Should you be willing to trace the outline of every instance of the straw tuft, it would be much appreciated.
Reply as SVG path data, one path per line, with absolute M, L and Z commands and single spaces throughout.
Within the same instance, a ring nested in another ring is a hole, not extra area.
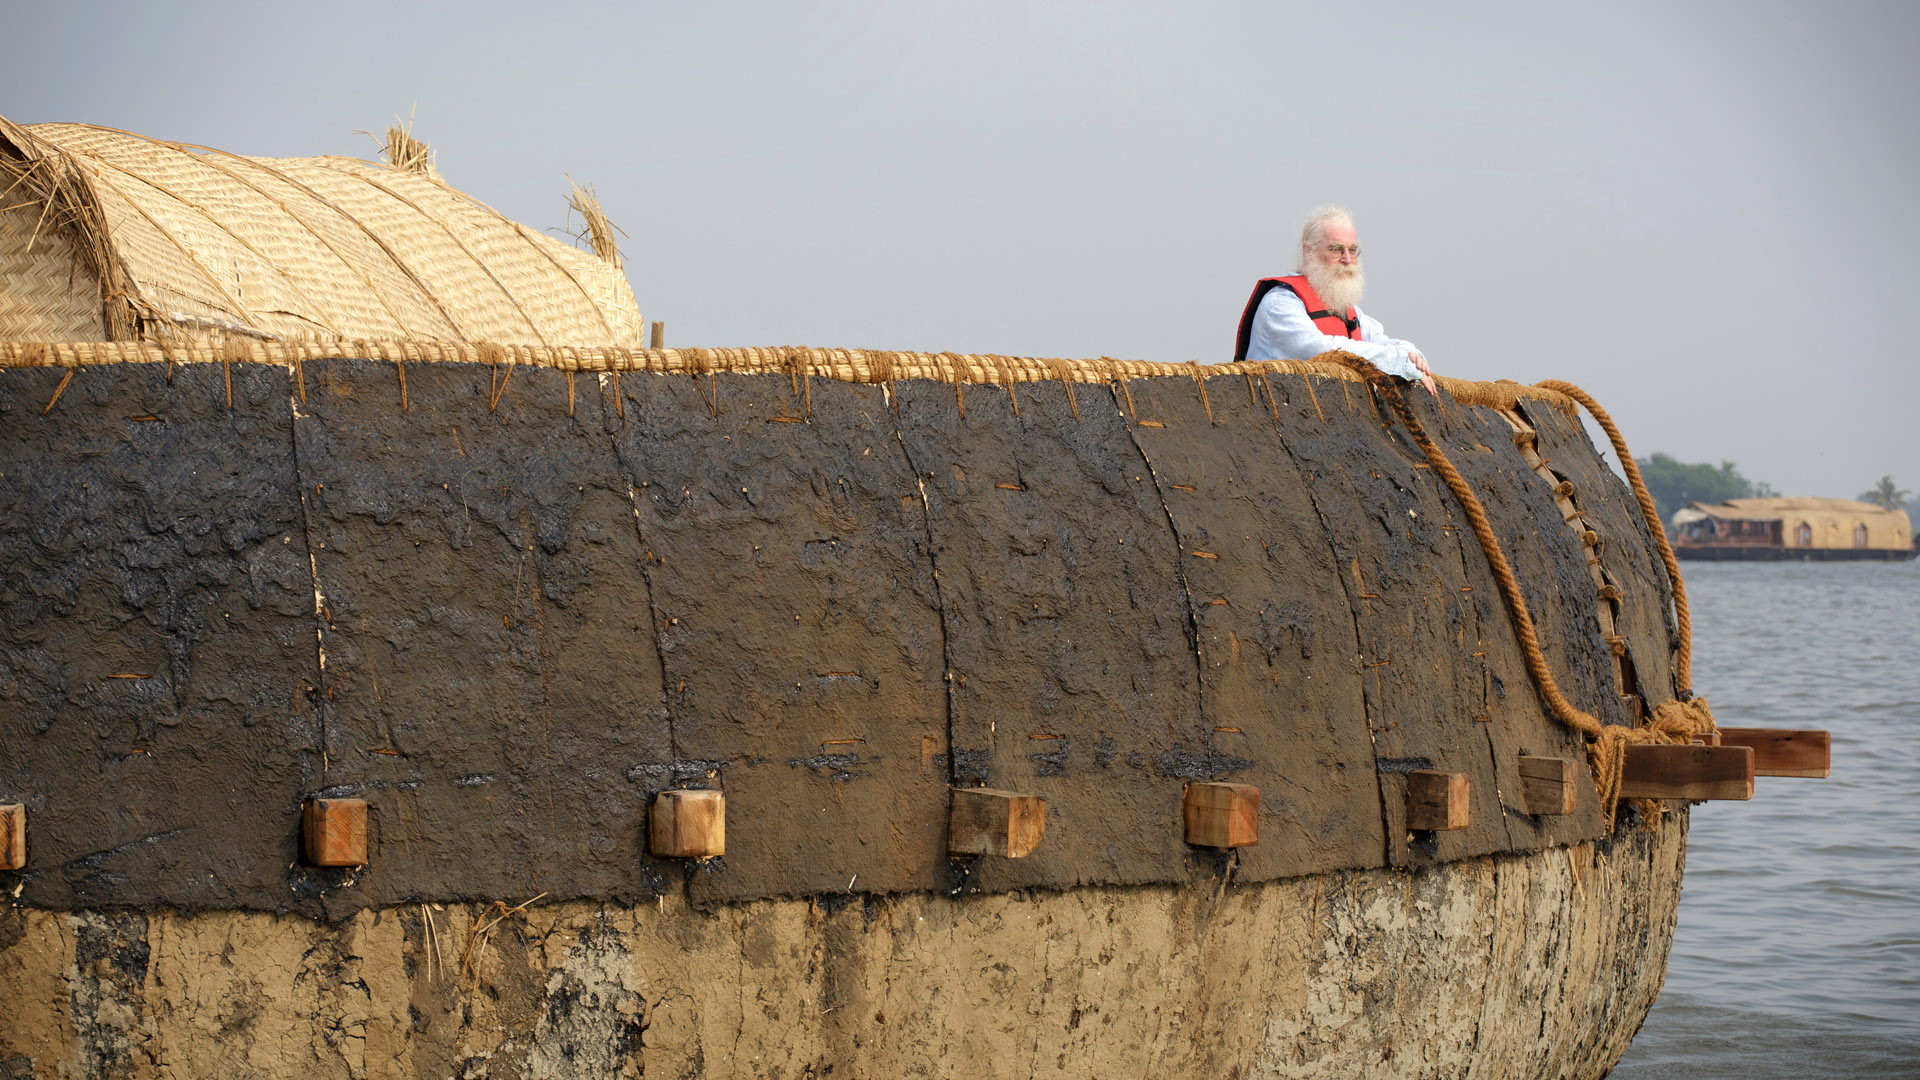
M 582 217 L 585 227 L 585 239 L 589 242 L 594 253 L 603 261 L 617 268 L 622 266 L 621 254 L 615 236 L 616 232 L 623 236 L 627 235 L 610 221 L 603 211 L 591 184 L 584 187 L 567 176 L 571 191 L 568 197 L 568 206 Z
M 437 180 L 441 179 L 433 164 L 433 155 L 429 146 L 411 134 L 412 120 L 408 119 L 387 128 L 385 142 L 382 147 L 382 153 L 390 165 L 396 170 L 424 175 Z

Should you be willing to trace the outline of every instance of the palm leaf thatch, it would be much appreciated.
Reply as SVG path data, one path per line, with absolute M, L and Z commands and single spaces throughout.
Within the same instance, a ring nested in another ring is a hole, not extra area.
M 99 127 L 71 124 L 20 125 L 0 120 L 0 340 L 181 342 L 237 337 L 268 341 L 353 341 L 486 342 L 543 347 L 641 348 L 645 323 L 616 258 L 596 257 L 509 219 L 439 179 L 428 148 L 402 126 L 389 130 L 385 164 L 341 157 L 258 159 Z M 612 240 L 612 228 L 586 191 L 595 250 Z

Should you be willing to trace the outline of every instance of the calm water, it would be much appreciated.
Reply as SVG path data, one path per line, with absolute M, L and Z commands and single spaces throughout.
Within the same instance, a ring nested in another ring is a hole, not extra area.
M 1619 1080 L 1920 1076 L 1920 750 L 1920 564 L 1875 565 L 1683 564 L 1695 628 L 1694 682 L 1723 726 L 1827 728 L 1833 735 L 1833 776 L 1824 780 L 1759 778 L 1751 803 L 1708 803 L 1694 809 L 1685 884 L 1665 991 L 1613 1076 Z

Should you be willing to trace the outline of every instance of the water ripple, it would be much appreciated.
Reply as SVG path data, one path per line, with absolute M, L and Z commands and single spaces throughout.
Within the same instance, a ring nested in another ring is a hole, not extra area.
M 1613 1076 L 1622 1080 L 1841 1077 L 1920 1077 L 1920 805 L 1911 792 L 1920 771 L 1920 564 L 1886 565 L 1691 564 L 1685 567 L 1695 629 L 1694 681 L 1724 726 L 1827 727 L 1833 734 L 1833 775 L 1825 780 L 1761 778 L 1753 802 L 1698 806 L 1692 815 L 1689 862 L 1664 994 Z

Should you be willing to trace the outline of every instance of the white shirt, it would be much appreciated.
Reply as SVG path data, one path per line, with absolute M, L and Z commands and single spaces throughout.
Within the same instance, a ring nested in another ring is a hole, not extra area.
M 1328 350 L 1339 349 L 1363 357 L 1383 372 L 1413 382 L 1421 377 L 1409 354 L 1422 351 L 1410 342 L 1387 337 L 1381 324 L 1355 307 L 1362 334 L 1361 340 L 1325 334 L 1307 316 L 1304 304 L 1290 288 L 1276 285 L 1265 294 L 1253 320 L 1246 360 L 1308 359 Z

